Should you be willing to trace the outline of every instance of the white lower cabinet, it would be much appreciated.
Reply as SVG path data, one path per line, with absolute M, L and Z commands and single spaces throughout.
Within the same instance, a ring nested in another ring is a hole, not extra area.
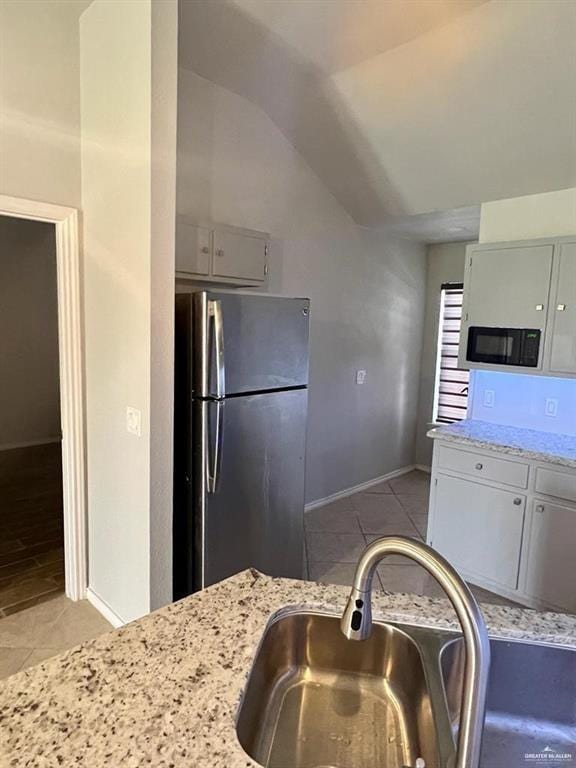
M 519 561 L 526 502 L 526 496 L 519 494 L 445 475 L 439 474 L 437 478 L 434 518 L 434 531 L 431 537 L 432 545 L 458 568 L 469 574 L 474 574 L 511 589 L 516 589 L 518 584 Z
M 477 585 L 529 606 L 576 612 L 576 470 L 551 463 L 511 456 L 504 451 L 477 448 L 435 439 L 427 541 L 456 566 L 463 577 Z
M 526 588 L 529 593 L 545 603 L 576 613 L 576 508 L 557 504 L 534 498 L 533 503 L 531 526 L 529 537 L 528 559 L 529 567 L 527 571 Z

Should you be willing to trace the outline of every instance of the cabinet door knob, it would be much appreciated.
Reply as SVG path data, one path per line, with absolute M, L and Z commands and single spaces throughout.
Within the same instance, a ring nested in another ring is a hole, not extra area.
M 544 309 L 544 305 L 542 304 L 537 304 L 535 307 L 536 311 L 543 311 Z
M 210 249 L 209 248 L 208 246 L 204 246 L 201 248 L 201 252 L 204 254 L 208 254 Z
M 536 512 L 540 513 L 544 513 L 545 510 L 545 506 L 542 504 L 537 504 L 536 507 Z
M 218 257 L 220 257 L 224 256 L 224 252 L 223 249 L 217 249 L 215 252 Z
M 565 311 L 566 309 L 566 304 L 558 304 L 557 307 L 557 311 Z
M 522 503 L 522 499 L 519 497 L 515 497 L 513 503 L 515 504 L 513 505 L 520 506 Z
M 482 470 L 483 468 L 483 464 L 479 462 L 477 464 L 476 462 L 475 469 L 478 470 Z

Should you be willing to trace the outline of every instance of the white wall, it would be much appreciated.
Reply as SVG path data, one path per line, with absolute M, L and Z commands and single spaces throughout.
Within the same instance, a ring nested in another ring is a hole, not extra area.
M 55 229 L 53 225 L 0 216 L 0 327 L 1 331 L 0 360 L 0 449 L 60 439 L 59 363 L 58 354 L 58 327 Z
M 557 191 L 483 203 L 481 207 L 479 242 L 495 242 L 559 236 L 576 234 L 576 187 Z
M 80 203 L 80 164 L 79 45 L 78 16 L 87 3 L 73 0 L 3 0 L 0 4 L 0 193 L 14 196 L 79 207 Z
M 91 589 L 125 621 L 142 615 L 171 597 L 170 550 L 158 552 L 169 538 L 171 506 L 171 360 L 174 268 L 173 235 L 175 208 L 175 144 L 176 46 L 175 3 L 121 0 L 95 0 L 81 18 L 82 192 L 85 242 L 86 388 L 87 409 L 89 540 L 89 581 Z M 126 431 L 126 406 L 141 410 L 142 434 L 140 438 Z M 163 7 L 167 15 L 158 21 L 158 8 Z M 171 61 L 173 65 L 173 88 L 170 82 Z
M 426 435 L 432 421 L 437 357 L 437 347 L 440 307 L 441 284 L 452 282 L 463 282 L 464 276 L 466 242 L 429 245 L 427 251 L 426 307 L 424 322 L 424 335 L 420 376 L 420 388 L 418 414 L 418 425 L 416 445 L 416 463 L 430 467 L 432 459 L 432 442 Z
M 274 236 L 270 290 L 287 295 L 308 295 L 311 299 L 311 356 L 307 478 L 307 501 L 319 499 L 413 462 L 425 285 L 425 252 L 422 246 L 358 227 L 265 113 L 249 101 L 186 70 L 179 71 L 178 164 L 178 213 L 271 232 Z M 355 369 L 368 369 L 366 385 L 355 385 Z

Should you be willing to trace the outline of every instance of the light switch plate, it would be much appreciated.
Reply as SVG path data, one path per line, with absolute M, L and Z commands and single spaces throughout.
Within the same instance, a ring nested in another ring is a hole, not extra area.
M 366 379 L 367 371 L 364 369 L 360 369 L 356 371 L 356 383 L 360 385 L 364 384 Z
M 139 437 L 141 436 L 141 411 L 133 407 L 128 406 L 126 409 L 126 426 L 128 433 L 132 434 Z

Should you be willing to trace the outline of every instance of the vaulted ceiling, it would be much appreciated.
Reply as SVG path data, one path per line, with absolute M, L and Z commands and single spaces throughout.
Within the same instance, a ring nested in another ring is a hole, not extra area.
M 474 205 L 483 201 L 576 186 L 576 3 L 565 0 L 346 0 L 180 0 L 180 65 L 256 103 L 268 114 L 358 223 L 378 227 L 391 218 Z

